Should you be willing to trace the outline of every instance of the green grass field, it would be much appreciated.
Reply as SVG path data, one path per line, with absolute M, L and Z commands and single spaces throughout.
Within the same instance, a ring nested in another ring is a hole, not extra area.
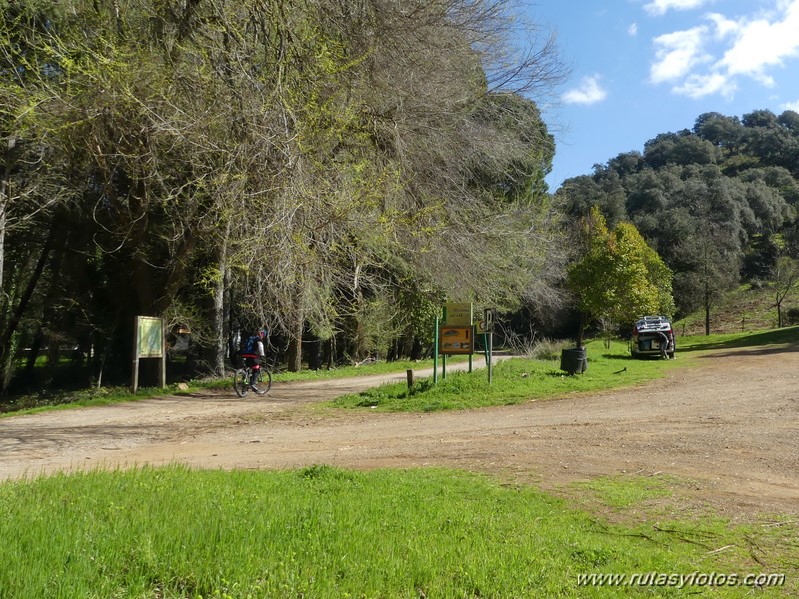
M 533 488 L 508 485 L 487 477 L 456 471 L 434 470 L 351 472 L 321 465 L 291 472 L 193 471 L 180 467 L 60 475 L 0 484 L 0 561 L 0 598 L 152 598 L 529 597 L 683 596 L 709 590 L 699 585 L 678 586 L 677 576 L 716 572 L 725 576 L 761 573 L 790 575 L 783 585 L 763 588 L 722 586 L 712 589 L 713 597 L 785 596 L 796 587 L 796 522 L 773 520 L 735 527 L 717 518 L 612 524 Z M 583 491 L 609 497 L 607 508 L 629 510 L 652 497 L 662 501 L 671 481 L 628 479 L 603 481 Z M 602 585 L 590 576 L 654 573 L 676 577 L 671 585 Z

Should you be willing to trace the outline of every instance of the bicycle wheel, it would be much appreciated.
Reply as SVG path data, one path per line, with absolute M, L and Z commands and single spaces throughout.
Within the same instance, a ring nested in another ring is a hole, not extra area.
M 271 371 L 262 367 L 261 370 L 260 381 L 259 379 L 260 385 L 259 387 L 262 394 L 266 394 L 271 388 L 272 382 L 272 376 Z
M 245 397 L 250 389 L 249 384 L 249 373 L 247 369 L 239 369 L 234 372 L 233 386 L 236 393 L 239 397 Z

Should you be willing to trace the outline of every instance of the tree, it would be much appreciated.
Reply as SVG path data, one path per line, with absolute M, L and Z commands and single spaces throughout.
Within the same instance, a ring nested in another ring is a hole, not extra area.
M 565 76 L 552 37 L 532 27 L 519 36 L 511 0 L 436 0 L 411 7 L 399 0 L 218 1 L 78 0 L 57 3 L 24 0 L 4 7 L 1 48 L 0 126 L 7 141 L 0 187 L 0 277 L 5 312 L 0 338 L 11 348 L 23 332 L 34 357 L 50 335 L 91 355 L 97 381 L 107 366 L 125 377 L 132 315 L 154 313 L 191 330 L 194 343 L 189 363 L 221 373 L 226 350 L 237 329 L 266 322 L 291 345 L 291 368 L 301 367 L 303 336 L 363 352 L 378 335 L 408 334 L 420 319 L 405 317 L 413 301 L 425 306 L 453 294 L 510 309 L 528 298 L 547 297 L 561 261 L 557 218 L 544 183 L 555 147 L 531 95 L 549 91 Z M 26 241 L 24 253 L 15 236 Z
M 582 223 L 581 234 L 585 251 L 568 270 L 568 285 L 575 295 L 576 305 L 582 316 L 577 339 L 578 348 L 582 346 L 585 327 L 597 319 L 609 319 L 618 323 L 633 320 L 643 314 L 673 314 L 674 306 L 671 290 L 671 273 L 656 253 L 649 247 L 633 225 L 629 223 L 619 223 L 612 231 L 608 230 L 605 219 L 595 207 Z
M 51 215 L 57 205 L 71 195 L 64 174 L 60 169 L 61 158 L 49 142 L 46 127 L 41 127 L 56 100 L 52 89 L 54 74 L 48 69 L 50 53 L 36 43 L 37 38 L 47 34 L 49 11 L 58 12 L 58 7 L 21 7 L 13 3 L 3 7 L 0 18 L 0 390 L 5 391 L 13 374 L 16 349 L 20 344 L 20 328 L 26 315 L 36 300 L 36 292 L 44 278 L 51 252 L 56 252 L 58 263 L 63 255 L 66 233 L 61 223 L 51 220 Z
M 743 126 L 737 117 L 728 117 L 716 112 L 704 113 L 697 118 L 693 130 L 695 134 L 730 153 L 737 149 L 741 142 L 744 131 Z
M 718 156 L 717 148 L 711 142 L 692 134 L 688 130 L 678 133 L 659 134 L 655 139 L 646 142 L 644 152 L 644 160 L 647 165 L 654 168 L 659 168 L 668 164 L 686 165 L 693 164 L 700 164 L 704 165 L 716 163 Z
M 715 302 L 721 298 L 724 292 L 733 287 L 739 281 L 739 270 L 741 258 L 739 246 L 722 224 L 702 221 L 694 221 L 697 226 L 692 235 L 683 240 L 677 250 L 687 268 L 675 274 L 675 288 L 685 292 L 687 309 L 700 305 L 705 312 L 705 335 L 711 335 L 711 310 Z
M 771 279 L 773 284 L 774 292 L 775 306 L 777 310 L 778 324 L 779 329 L 783 327 L 783 314 L 782 307 L 784 301 L 789 294 L 794 291 L 799 280 L 799 260 L 792 256 L 787 254 L 785 250 L 785 244 L 781 238 L 777 242 L 780 254 L 776 260 L 771 272 Z
M 601 165 L 595 165 L 595 174 L 591 176 L 580 176 L 566 180 L 556 194 L 556 198 L 561 209 L 568 218 L 579 219 L 586 218 L 593 207 L 598 206 L 603 216 L 612 226 L 626 218 L 625 199 L 626 194 L 619 177 L 615 172 L 604 169 Z

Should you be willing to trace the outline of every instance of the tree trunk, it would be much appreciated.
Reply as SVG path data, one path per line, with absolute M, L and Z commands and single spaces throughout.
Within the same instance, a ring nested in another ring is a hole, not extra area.
M 4 275 L 4 248 L 7 220 L 7 210 L 9 203 L 11 188 L 10 180 L 11 164 L 12 160 L 11 156 L 16 144 L 15 137 L 9 136 L 6 147 L 2 180 L 0 180 L 0 308 L 5 302 L 5 297 L 3 293 Z
M 413 340 L 412 348 L 410 354 L 410 360 L 418 360 L 422 359 L 423 353 L 423 346 L 420 339 L 415 336 Z
M 287 357 L 288 362 L 287 367 L 288 371 L 293 372 L 298 372 L 302 370 L 302 341 L 304 325 L 304 292 L 298 287 L 295 297 L 295 311 L 289 332 L 290 340 Z
M 10 363 L 13 358 L 11 349 L 13 336 L 25 312 L 44 269 L 55 235 L 57 227 L 53 222 L 44 244 L 37 263 L 26 288 L 4 331 L 0 340 L 0 366 L 3 370 L 2 383 L 0 387 L 3 391 L 7 390 L 11 375 Z
M 323 352 L 322 361 L 328 371 L 333 367 L 335 348 L 335 341 L 336 337 L 334 335 L 324 342 L 323 347 Z
M 227 245 L 230 232 L 230 223 L 228 222 L 224 236 L 218 250 L 218 265 L 219 272 L 215 286 L 213 300 L 213 325 L 214 335 L 213 354 L 211 362 L 215 376 L 224 376 L 227 344 L 225 329 L 226 318 L 225 305 L 225 292 L 228 279 L 227 254 Z
M 294 323 L 293 329 L 290 333 L 292 337 L 288 347 L 287 362 L 287 369 L 291 372 L 298 372 L 302 370 L 302 344 L 303 322 L 298 319 L 299 322 Z
M 226 267 L 220 262 L 219 268 L 220 272 L 218 279 L 215 284 L 213 300 L 213 310 L 212 323 L 214 334 L 214 339 L 212 349 L 213 354 L 210 362 L 212 365 L 213 374 L 220 377 L 224 375 L 226 348 L 226 340 L 224 328 L 224 324 L 225 320 L 224 315 L 225 310 L 224 299 L 225 294 L 224 283 L 225 280 L 224 271 Z
M 308 364 L 308 368 L 315 371 L 321 369 L 323 360 L 322 355 L 322 341 L 318 336 L 313 336 L 313 338 L 308 342 L 304 344 L 303 353 Z
M 5 296 L 3 292 L 4 262 L 4 249 L 6 229 L 6 213 L 8 202 L 6 193 L 7 187 L 7 182 L 5 179 L 0 182 L 0 307 L 2 307 L 5 302 Z
M 232 327 L 233 299 L 230 268 L 226 268 L 224 274 L 224 287 L 225 291 L 223 304 L 224 308 L 223 321 L 223 332 L 225 347 L 225 356 L 232 362 L 235 355 L 235 349 L 232 345 Z
M 583 343 L 586 325 L 586 319 L 585 315 L 581 314 L 580 317 L 576 342 L 576 347 L 579 349 L 583 347 Z
M 135 190 L 130 193 L 128 204 L 133 224 L 131 239 L 135 252 L 132 259 L 131 272 L 136 296 L 138 300 L 138 307 L 137 314 L 155 316 L 155 295 L 153 287 L 153 271 L 146 258 L 146 249 L 150 241 L 148 237 L 148 213 L 146 193 L 143 183 L 138 182 Z
M 705 293 L 705 332 L 706 336 L 710 336 L 710 294 L 707 290 Z

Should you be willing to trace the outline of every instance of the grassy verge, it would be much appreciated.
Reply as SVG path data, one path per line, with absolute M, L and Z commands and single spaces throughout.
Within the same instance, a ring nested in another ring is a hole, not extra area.
M 6 399 L 0 405 L 0 418 L 11 416 L 80 407 L 99 406 L 141 400 L 164 395 L 186 393 L 200 388 L 196 385 L 186 385 L 184 390 L 176 383 L 164 389 L 157 387 L 150 388 L 146 387 L 140 388 L 136 395 L 132 394 L 129 387 L 119 387 L 111 386 L 74 391 L 51 391 L 30 395 L 17 396 Z
M 582 374 L 570 376 L 561 371 L 559 357 L 541 360 L 517 358 L 495 364 L 492 383 L 488 383 L 486 370 L 482 369 L 469 373 L 454 372 L 434 385 L 431 379 L 419 380 L 410 390 L 405 383 L 385 385 L 356 394 L 346 395 L 335 400 L 332 405 L 343 408 L 367 408 L 382 411 L 431 411 L 514 404 L 528 400 L 560 396 L 570 393 L 587 392 L 635 385 L 664 375 L 666 371 L 676 366 L 681 361 L 647 360 L 632 360 L 626 342 L 612 342 L 608 350 L 600 340 L 585 344 L 589 368 Z
M 711 311 L 711 330 L 717 333 L 734 333 L 767 329 L 776 326 L 778 321 L 774 299 L 774 288 L 769 284 L 753 286 L 749 284 L 745 284 L 725 294 L 721 300 L 715 303 Z M 701 309 L 674 323 L 675 330 L 681 335 L 703 335 L 705 331 L 705 311 Z M 789 301 L 782 307 L 786 310 L 796 305 L 793 297 L 789 297 Z
M 38 394 L 21 396 L 5 399 L 0 405 L 0 418 L 11 415 L 28 414 L 51 410 L 106 405 L 141 400 L 166 395 L 186 395 L 205 389 L 231 389 L 232 379 L 227 377 L 220 379 L 193 380 L 168 385 L 166 389 L 155 387 L 141 387 L 135 395 L 131 393 L 129 387 L 110 386 L 76 391 L 50 391 Z M 315 371 L 305 370 L 298 372 L 282 372 L 274 374 L 273 381 L 278 382 L 305 380 L 323 380 L 339 378 L 377 375 L 395 372 L 403 372 L 409 369 L 433 368 L 433 359 L 420 361 L 376 362 Z M 467 357 L 458 357 L 450 362 L 464 361 Z
M 494 385 L 488 386 L 484 369 L 470 374 L 450 373 L 445 381 L 433 387 L 431 380 L 420 380 L 410 392 L 405 384 L 380 387 L 358 395 L 341 398 L 334 405 L 345 408 L 366 408 L 390 411 L 428 411 L 516 403 L 530 399 L 551 397 L 573 392 L 583 392 L 634 385 L 663 376 L 668 368 L 691 366 L 693 357 L 704 351 L 776 344 L 799 344 L 799 326 L 781 329 L 678 338 L 678 361 L 631 360 L 626 341 L 613 341 L 609 350 L 598 340 L 587 343 L 589 370 L 579 376 L 567 376 L 559 369 L 559 358 L 519 360 L 496 365 Z M 126 387 L 112 387 L 14 398 L 0 405 L 0 417 L 63 408 L 94 406 L 145 399 L 170 394 L 190 394 L 202 389 L 230 388 L 231 380 L 226 378 L 188 382 L 170 385 L 165 391 L 159 388 L 142 388 L 133 396 Z M 281 372 L 274 376 L 274 381 L 313 380 L 375 375 L 433 368 L 433 360 L 420 361 L 382 362 L 317 371 L 305 370 L 297 373 Z M 464 362 L 466 357 L 450 358 L 450 363 Z M 473 359 L 477 364 L 483 357 L 477 354 Z
M 723 349 L 731 349 L 760 346 L 777 346 L 782 345 L 799 346 L 799 327 L 793 326 L 779 329 L 765 329 L 739 333 L 715 334 L 708 336 L 702 335 L 678 338 L 678 347 L 681 352 L 693 352 Z
M 529 400 L 557 397 L 570 393 L 587 392 L 632 386 L 664 376 L 670 369 L 692 367 L 699 364 L 697 358 L 708 351 L 749 347 L 792 344 L 799 346 L 799 327 L 741 333 L 677 338 L 677 360 L 646 359 L 636 360 L 630 358 L 627 341 L 613 341 L 607 349 L 599 339 L 585 344 L 589 367 L 584 373 L 570 377 L 560 370 L 559 357 L 535 360 L 522 358 L 504 361 L 496 365 L 492 384 L 488 384 L 485 370 L 478 370 L 472 373 L 452 373 L 435 384 L 429 379 L 420 380 L 410 389 L 403 383 L 385 385 L 354 394 L 343 396 L 331 402 L 332 406 L 349 409 L 362 408 L 380 411 L 432 411 L 514 404 Z
M 195 472 L 181 467 L 62 475 L 0 484 L 0 561 L 0 597 L 154 597 L 165 598 L 314 597 L 616 597 L 621 595 L 682 596 L 704 588 L 635 583 L 610 586 L 590 577 L 602 574 L 662 573 L 675 576 L 695 573 L 796 573 L 796 523 L 784 522 L 762 534 L 761 527 L 732 527 L 719 519 L 708 524 L 684 521 L 614 525 L 529 487 L 513 487 L 482 476 L 442 470 L 350 472 L 317 465 L 295 472 Z M 744 597 L 754 588 L 722 586 L 713 590 L 716 597 Z M 626 494 L 634 486 L 637 502 L 658 490 L 627 481 Z M 759 596 L 778 596 L 797 587 L 789 579 L 788 587 L 765 587 Z M 758 555 L 722 550 L 725 546 L 749 547 L 756 543 Z

